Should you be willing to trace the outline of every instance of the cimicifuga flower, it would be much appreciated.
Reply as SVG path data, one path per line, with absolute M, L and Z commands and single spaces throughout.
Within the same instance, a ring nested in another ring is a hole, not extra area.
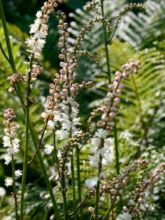
M 11 177 L 7 177 L 5 180 L 5 186 L 7 187 L 12 186 L 13 182 L 13 179 Z
M 97 185 L 98 177 L 90 177 L 92 178 L 88 178 L 85 182 L 85 184 L 88 188 L 92 188 L 96 186 Z
M 106 165 L 112 161 L 113 157 L 113 143 L 110 137 L 109 137 L 114 125 L 114 120 L 116 117 L 120 101 L 120 96 L 121 92 L 124 87 L 122 83 L 123 80 L 128 78 L 130 74 L 135 73 L 137 73 L 140 64 L 132 60 L 130 60 L 130 62 L 122 66 L 122 70 L 121 72 L 117 71 L 115 74 L 114 79 L 110 85 L 108 87 L 108 92 L 104 101 L 103 105 L 94 111 L 94 113 L 93 111 L 89 120 L 89 125 L 94 118 L 100 111 L 101 115 L 101 119 L 96 121 L 96 130 L 94 135 L 92 139 L 91 140 L 91 150 L 92 156 L 89 157 L 90 164 L 93 166 L 98 167 L 99 163 L 102 163 L 102 165 Z
M 77 65 L 75 56 L 73 55 L 71 47 L 67 40 L 69 36 L 67 32 L 67 23 L 65 23 L 65 15 L 59 11 L 59 25 L 58 25 L 60 37 L 59 41 L 59 45 L 61 48 L 61 52 L 59 56 L 60 60 L 61 60 L 60 65 L 61 68 L 58 73 L 57 73 L 53 83 L 50 84 L 50 88 L 49 92 L 50 94 L 47 98 L 46 102 L 44 106 L 45 110 L 41 115 L 47 123 L 47 126 L 49 129 L 56 130 L 56 135 L 59 140 L 63 140 L 73 136 L 80 132 L 79 131 L 78 127 L 80 124 L 80 119 L 78 115 L 79 113 L 79 104 L 75 101 L 75 97 L 79 88 L 80 88 L 78 84 L 73 81 L 75 81 L 76 69 Z
M 3 145 L 7 150 L 7 156 L 3 158 L 7 161 L 4 163 L 8 164 L 11 160 L 12 155 L 18 152 L 19 150 L 19 140 L 16 136 L 16 124 L 13 120 L 15 117 L 15 112 L 10 108 L 9 108 L 4 111 L 4 127 L 5 125 L 4 131 L 5 135 L 3 137 Z
M 54 9 L 58 7 L 58 4 L 63 2 L 63 0 L 47 0 L 41 8 L 41 10 L 36 13 L 36 19 L 32 25 L 30 27 L 30 32 L 31 36 L 26 40 L 26 43 L 28 47 L 28 51 L 32 54 L 33 54 L 34 58 L 38 59 L 40 57 L 41 53 L 42 50 L 45 44 L 45 40 L 48 33 L 48 22 L 50 14 L 54 11 Z
M 113 143 L 112 138 L 108 137 L 108 132 L 106 130 L 102 129 L 98 129 L 95 134 L 91 141 L 92 146 L 91 147 L 91 151 L 94 155 L 89 157 L 91 167 L 92 166 L 97 167 L 99 162 L 100 154 L 102 157 L 102 164 L 105 165 L 106 165 L 112 161 L 113 157 Z M 99 148 L 100 145 L 102 140 L 104 140 L 104 144 L 103 144 L 102 148 Z
M 46 144 L 44 148 L 44 151 L 46 155 L 50 155 L 52 152 L 54 148 L 54 146 L 52 145 Z
M 22 171 L 18 169 L 19 170 L 15 170 L 15 177 L 18 178 L 22 176 Z
M 124 212 L 118 216 L 116 220 L 132 220 L 132 219 L 131 215 L 127 212 Z

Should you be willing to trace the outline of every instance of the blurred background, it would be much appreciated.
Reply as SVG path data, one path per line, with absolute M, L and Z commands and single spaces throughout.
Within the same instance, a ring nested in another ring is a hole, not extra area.
M 28 33 L 29 31 L 29 25 L 34 21 L 36 12 L 39 10 L 42 5 L 44 1 L 45 0 L 27 0 L 29 1 L 23 0 L 7 0 L 9 1 L 4 1 L 4 3 L 6 14 L 7 19 L 9 23 L 14 24 L 22 30 L 23 32 Z M 53 45 L 57 43 L 57 29 L 55 28 L 57 23 L 55 22 L 56 18 L 52 16 L 54 18 L 50 20 L 50 34 L 47 40 L 47 46 L 46 46 L 44 51 L 45 59 L 49 61 L 53 67 L 58 65 L 57 56 L 57 49 L 56 47 L 55 49 Z M 82 9 L 85 4 L 88 0 L 65 0 L 65 3 L 58 8 L 63 11 L 67 14 L 74 12 L 77 9 Z M 146 0 L 127 0 L 128 3 L 134 3 L 139 2 L 137 3 L 142 3 Z M 49 48 L 53 48 L 55 53 L 45 52 L 49 50 Z M 68 21 L 69 23 L 72 19 L 68 17 Z

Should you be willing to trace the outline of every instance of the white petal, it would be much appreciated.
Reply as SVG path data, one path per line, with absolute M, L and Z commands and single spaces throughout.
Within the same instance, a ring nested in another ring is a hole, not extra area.
M 54 148 L 52 145 L 47 144 L 47 146 L 46 144 L 44 150 L 45 154 L 50 155 L 52 152 Z
M 85 182 L 85 183 L 88 188 L 92 188 L 96 186 L 98 181 L 98 177 L 90 177 L 92 178 L 88 178 Z
M 13 179 L 11 177 L 7 177 L 5 180 L 5 186 L 7 187 L 12 186 L 13 182 Z
M 17 177 L 21 177 L 22 175 L 22 171 L 20 170 L 16 170 L 15 173 L 16 178 Z
M 0 187 L 0 198 L 4 197 L 6 194 L 6 190 L 2 187 Z

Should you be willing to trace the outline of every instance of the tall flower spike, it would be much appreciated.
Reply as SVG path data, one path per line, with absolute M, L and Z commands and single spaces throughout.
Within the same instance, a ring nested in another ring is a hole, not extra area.
M 63 3 L 63 0 L 49 0 L 45 2 L 41 9 L 41 10 L 36 13 L 36 19 L 34 23 L 30 27 L 30 32 L 31 36 L 27 39 L 26 43 L 28 47 L 28 51 L 35 56 L 33 57 L 37 59 L 40 57 L 41 53 L 42 50 L 45 44 L 45 40 L 48 33 L 48 21 L 50 14 L 55 10 L 53 9 L 57 8 L 59 3 Z
M 61 52 L 59 56 L 60 60 L 61 60 L 60 64 L 61 68 L 55 78 L 53 83 L 50 84 L 50 91 L 49 89 L 50 96 L 48 96 L 45 105 L 45 110 L 41 116 L 46 120 L 48 120 L 48 127 L 51 129 L 55 129 L 57 137 L 61 140 L 65 139 L 70 136 L 68 134 L 75 135 L 78 131 L 77 127 L 80 123 L 80 120 L 78 116 L 79 111 L 78 108 L 78 103 L 73 99 L 76 95 L 79 88 L 78 84 L 74 83 L 75 78 L 76 64 L 76 60 L 72 52 L 72 49 L 70 45 L 67 40 L 69 36 L 67 29 L 67 23 L 65 23 L 65 15 L 61 12 L 59 12 L 59 23 L 58 27 L 60 36 L 59 43 L 60 48 L 61 46 Z
M 121 92 L 124 87 L 125 86 L 121 83 L 123 79 L 127 79 L 132 73 L 137 73 L 137 72 L 139 68 L 139 63 L 134 61 L 135 60 L 131 60 L 126 64 L 122 66 L 122 70 L 121 72 L 117 71 L 114 78 L 113 82 L 108 86 L 109 90 L 102 106 L 92 112 L 89 122 L 90 123 L 94 117 L 95 117 L 98 112 L 101 112 L 101 119 L 97 121 L 97 129 L 95 133 L 93 138 L 91 140 L 92 147 L 91 148 L 91 152 L 93 155 L 89 157 L 90 161 L 90 164 L 97 167 L 99 162 L 100 155 L 100 153 L 102 157 L 102 161 L 103 165 L 105 165 L 112 161 L 113 155 L 113 151 L 112 144 L 112 140 L 107 136 L 109 136 L 109 132 L 107 131 L 112 131 L 114 124 L 114 120 L 117 114 L 118 108 L 120 101 L 120 96 Z

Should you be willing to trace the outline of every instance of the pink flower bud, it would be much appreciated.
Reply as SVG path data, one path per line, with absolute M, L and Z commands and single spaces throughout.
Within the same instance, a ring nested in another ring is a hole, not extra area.
M 120 103 L 120 99 L 121 98 L 117 97 L 114 99 L 114 103 Z
M 105 122 L 100 120 L 97 122 L 97 126 L 100 127 L 104 127 L 105 126 Z
M 111 191 L 110 191 L 112 195 L 115 195 L 117 191 L 115 190 L 117 189 L 111 189 Z
M 4 118 L 8 120 L 10 120 L 14 118 L 15 117 L 15 113 L 13 109 L 12 108 L 8 108 L 4 110 Z

